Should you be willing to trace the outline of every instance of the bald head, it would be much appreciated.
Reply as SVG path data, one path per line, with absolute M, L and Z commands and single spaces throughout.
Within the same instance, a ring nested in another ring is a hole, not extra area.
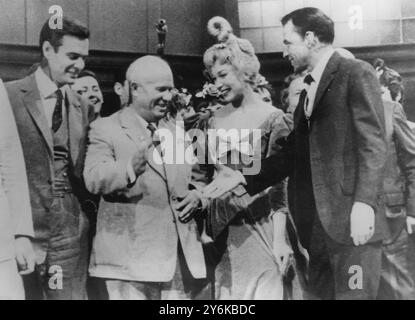
M 140 84 L 147 83 L 152 83 L 160 80 L 161 77 L 165 78 L 169 77 L 173 80 L 172 72 L 167 62 L 160 58 L 155 56 L 144 56 L 134 61 L 129 67 L 126 74 L 126 78 L 128 81 Z
M 142 118 L 148 122 L 157 122 L 161 119 L 166 116 L 172 97 L 172 91 L 174 84 L 172 72 L 168 64 L 160 58 L 152 56 L 145 56 L 138 59 L 131 64 L 127 71 L 126 78 L 130 84 L 131 105 Z

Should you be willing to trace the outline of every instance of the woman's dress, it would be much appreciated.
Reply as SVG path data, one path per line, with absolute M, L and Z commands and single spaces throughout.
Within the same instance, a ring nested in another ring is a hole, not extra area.
M 269 190 L 253 197 L 249 196 L 243 187 L 239 187 L 219 198 L 211 201 L 208 209 L 207 226 L 208 235 L 214 239 L 213 243 L 207 246 L 207 258 L 209 266 L 214 276 L 214 299 L 248 300 L 261 299 L 282 300 L 284 295 L 283 276 L 279 270 L 272 248 L 273 238 L 273 223 L 270 215 L 271 209 L 287 212 L 286 193 L 286 182 L 281 182 Z M 226 159 L 228 162 L 232 157 L 242 159 L 255 158 L 254 151 L 262 157 L 267 157 L 272 152 L 277 152 L 275 145 L 276 141 L 285 137 L 289 134 L 289 128 L 282 123 L 283 112 L 277 109 L 263 122 L 256 134 L 240 134 L 240 138 L 227 139 L 226 135 L 222 137 L 219 130 L 215 130 L 217 138 L 208 140 L 209 156 L 217 161 Z M 201 180 L 205 179 L 205 184 L 210 183 L 213 177 L 212 165 L 199 165 L 196 170 L 196 175 Z M 214 116 L 199 122 L 198 127 L 206 132 L 210 129 L 216 129 Z M 242 169 L 243 164 L 225 164 L 235 169 Z

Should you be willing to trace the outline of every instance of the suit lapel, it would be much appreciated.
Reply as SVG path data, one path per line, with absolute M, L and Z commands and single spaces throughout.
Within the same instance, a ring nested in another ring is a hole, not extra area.
M 49 155 L 53 158 L 53 142 L 52 133 L 47 121 L 46 117 L 40 96 L 39 89 L 38 89 L 34 75 L 28 77 L 24 87 L 21 89 L 24 93 L 23 101 L 25 106 L 32 118 L 34 122 L 38 128 L 48 147 Z
M 139 120 L 138 120 L 134 110 L 129 107 L 123 109 L 120 113 L 119 117 L 121 126 L 128 137 L 138 146 L 141 144 L 140 139 L 145 137 L 151 138 L 147 132 L 146 128 L 143 127 Z
M 314 110 L 318 110 L 320 102 L 334 78 L 339 66 L 340 60 L 340 56 L 336 51 L 330 58 L 324 71 L 317 90 L 313 108 L 313 112 L 312 115 L 314 115 Z
M 137 117 L 137 115 L 134 110 L 129 107 L 123 109 L 120 113 L 120 122 L 121 126 L 126 134 L 136 145 L 138 148 L 142 142 L 140 139 L 141 138 L 151 139 L 151 137 L 147 130 L 141 123 Z M 161 155 L 152 147 L 150 147 L 148 155 L 148 163 L 153 170 L 156 171 L 166 182 L 166 176 L 165 171 L 160 159 L 153 159 L 156 157 Z

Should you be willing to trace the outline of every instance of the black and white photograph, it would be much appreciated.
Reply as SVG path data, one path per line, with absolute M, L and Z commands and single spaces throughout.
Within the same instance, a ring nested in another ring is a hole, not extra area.
M 236 315 L 255 316 L 263 301 L 354 300 L 415 300 L 415 0 L 0 0 L 0 300 L 148 300 L 159 303 L 153 313 L 163 318 Z

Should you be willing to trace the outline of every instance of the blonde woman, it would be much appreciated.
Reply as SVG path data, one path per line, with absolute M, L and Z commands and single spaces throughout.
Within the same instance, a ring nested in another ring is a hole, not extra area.
M 208 258 L 210 267 L 214 269 L 214 299 L 233 299 L 237 300 L 256 299 L 284 299 L 283 276 L 287 270 L 293 253 L 287 241 L 286 232 L 286 202 L 285 183 L 280 183 L 272 194 L 264 193 L 250 198 L 243 188 L 239 187 L 225 197 L 211 200 L 208 211 L 207 222 L 207 234 L 214 240 L 208 247 Z M 206 131 L 208 152 L 211 162 L 218 165 L 197 165 L 194 174 L 202 185 L 208 185 L 219 171 L 226 169 L 242 170 L 250 165 L 244 160 L 251 159 L 250 151 L 236 147 L 249 144 L 252 150 L 258 145 L 262 157 L 266 157 L 270 152 L 270 137 L 282 137 L 288 135 L 290 129 L 278 127 L 279 133 L 273 132 L 283 113 L 268 103 L 264 102 L 254 90 L 254 84 L 258 81 L 260 65 L 253 48 L 249 41 L 237 38 L 232 32 L 232 28 L 226 20 L 218 16 L 209 21 L 208 30 L 220 42 L 208 49 L 204 55 L 204 63 L 209 74 L 221 94 L 221 102 L 224 106 L 207 119 L 200 120 L 196 128 Z M 227 144 L 226 132 L 239 132 L 237 140 Z M 216 131 L 216 140 L 207 134 L 210 129 Z M 238 165 L 231 159 L 241 159 Z M 257 135 L 253 132 L 259 132 L 259 141 L 255 140 Z

